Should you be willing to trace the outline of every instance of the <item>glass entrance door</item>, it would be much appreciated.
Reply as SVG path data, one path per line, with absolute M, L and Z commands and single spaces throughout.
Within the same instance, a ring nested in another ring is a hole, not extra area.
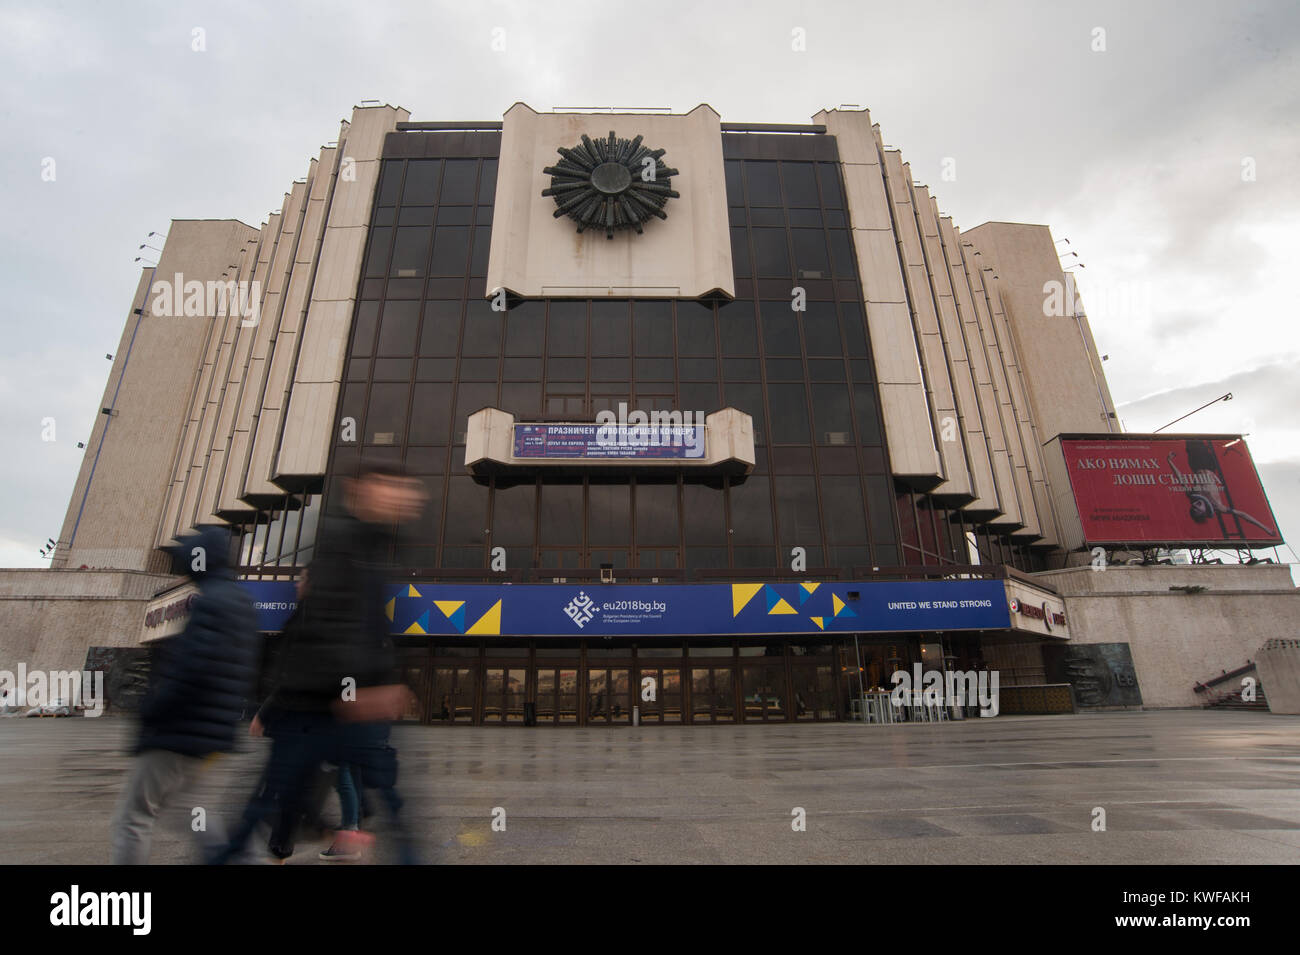
M 412 695 L 408 699 L 406 708 L 401 717 L 403 721 L 429 722 L 429 688 L 426 681 L 427 671 L 425 667 L 414 665 L 403 665 L 402 670 L 402 680 L 410 690 Z
M 522 724 L 524 719 L 524 703 L 526 696 L 527 667 L 512 667 L 489 666 L 484 671 L 482 722 L 486 724 L 498 724 L 503 723 Z
M 636 705 L 640 707 L 640 720 L 644 723 L 682 723 L 683 717 L 682 670 L 677 666 L 664 666 L 654 663 L 642 663 L 639 667 L 639 676 L 635 687 Z
M 458 723 L 473 723 L 476 690 L 475 667 L 435 666 L 431 670 L 428 715 L 431 722 Z
M 786 721 L 787 689 L 784 663 L 778 662 L 742 663 L 742 694 L 744 705 L 744 720 L 749 721 Z
M 691 705 L 692 723 L 711 723 L 734 722 L 736 718 L 733 672 L 732 667 L 696 667 L 691 670 Z
M 630 690 L 629 669 L 625 667 L 588 667 L 587 672 L 587 724 L 630 724 L 632 703 Z
M 830 721 L 836 719 L 835 689 L 832 662 L 828 660 L 823 663 L 791 663 L 791 679 L 793 718 L 798 721 Z
M 536 671 L 536 714 L 538 724 L 576 724 L 578 720 L 579 702 L 578 669 L 577 665 L 568 667 L 547 665 L 538 667 Z

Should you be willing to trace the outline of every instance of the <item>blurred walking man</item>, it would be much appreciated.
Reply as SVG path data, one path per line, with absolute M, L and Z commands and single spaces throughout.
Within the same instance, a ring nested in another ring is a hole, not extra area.
M 394 823 L 400 862 L 415 862 L 414 844 L 400 817 L 401 800 L 396 791 L 397 753 L 388 745 L 389 723 L 402 715 L 410 694 L 397 675 L 396 658 L 383 605 L 390 565 L 389 552 L 396 528 L 419 515 L 425 499 L 420 481 L 382 467 L 369 467 L 357 479 L 345 479 L 346 515 L 322 519 L 317 537 L 316 556 L 309 568 L 310 587 L 303 599 L 297 631 L 284 650 L 274 695 L 279 718 L 265 777 L 266 785 L 251 799 L 227 846 L 210 859 L 223 864 L 240 854 L 258 823 L 282 812 L 296 819 L 315 771 L 323 760 L 352 767 L 359 786 L 378 789 Z
M 176 571 L 192 578 L 199 586 L 183 633 L 160 641 L 150 676 L 149 688 L 140 705 L 140 729 L 134 765 L 111 824 L 111 863 L 116 864 L 146 864 L 156 818 L 167 803 L 176 804 L 193 789 L 209 757 L 234 748 L 235 729 L 253 685 L 258 659 L 255 612 L 250 598 L 236 582 L 231 568 L 229 531 L 221 527 L 206 527 L 170 548 Z M 219 837 L 219 821 L 209 814 L 206 823 L 210 839 Z

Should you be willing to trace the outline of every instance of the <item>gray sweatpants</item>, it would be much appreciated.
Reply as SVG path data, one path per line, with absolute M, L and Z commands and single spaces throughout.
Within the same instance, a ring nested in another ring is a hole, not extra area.
M 111 865 L 148 864 L 154 825 L 162 810 L 169 805 L 178 811 L 183 810 L 192 830 L 195 817 L 193 804 L 199 780 L 209 763 L 205 759 L 151 748 L 137 755 L 111 823 Z M 207 807 L 203 813 L 203 828 L 196 832 L 202 845 L 224 843 L 224 834 L 218 816 Z

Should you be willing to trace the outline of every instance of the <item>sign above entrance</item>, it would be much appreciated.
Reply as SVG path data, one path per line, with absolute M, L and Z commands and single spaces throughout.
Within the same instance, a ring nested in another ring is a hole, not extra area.
M 514 424 L 514 457 L 519 458 L 614 458 L 622 460 L 663 458 L 686 459 L 703 459 L 705 451 L 705 425 L 660 426 L 613 424 L 541 424 Z
M 483 408 L 468 416 L 465 449 L 466 470 L 478 476 L 509 472 L 534 472 L 540 469 L 594 470 L 599 468 L 678 469 L 736 475 L 749 474 L 755 464 L 752 417 L 730 407 L 707 414 L 692 412 L 632 412 L 627 419 L 591 422 L 516 422 L 513 414 L 494 408 Z
M 988 580 L 917 582 L 767 582 L 669 585 L 535 584 L 510 585 L 403 584 L 394 586 L 385 609 L 394 634 L 457 636 L 593 636 L 759 635 L 1008 629 L 1008 605 L 1002 581 Z

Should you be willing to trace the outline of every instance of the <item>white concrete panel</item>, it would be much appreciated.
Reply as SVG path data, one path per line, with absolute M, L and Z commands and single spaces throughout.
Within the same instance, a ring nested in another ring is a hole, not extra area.
M 977 395 L 982 412 L 996 487 L 1002 514 L 989 522 L 997 527 L 1017 527 L 1021 525 L 1020 507 L 1007 440 L 1007 427 L 999 387 L 1000 359 L 996 350 L 980 266 L 981 258 L 973 256 L 963 244 L 961 250 L 967 291 L 958 295 L 959 300 L 967 293 L 971 304 L 970 312 L 963 316 L 964 332 L 976 379 Z
M 323 240 L 316 280 L 313 290 L 313 299 L 319 301 L 352 300 L 355 296 L 360 273 L 360 268 L 368 236 L 368 227 L 335 228 L 331 225 L 327 229 Z
M 814 120 L 826 124 L 828 133 L 835 136 L 845 183 L 846 201 L 864 296 L 866 317 L 879 386 L 882 416 L 893 474 L 921 484 L 933 484 L 942 477 L 942 464 L 935 440 L 899 253 L 882 172 L 879 138 L 867 112 L 831 110 L 818 113 Z
M 954 395 L 938 321 L 929 274 L 917 221 L 917 202 L 914 198 L 910 168 L 895 151 L 885 151 L 885 187 L 894 208 L 895 221 L 903 257 L 903 275 L 907 289 L 917 353 L 920 359 L 928 407 L 939 457 L 942 481 L 932 489 L 934 493 L 966 498 L 972 495 L 964 449 L 964 437 L 957 425 L 958 419 Z M 947 433 L 953 440 L 942 440 Z
M 1003 409 L 1003 419 L 1007 439 L 1008 451 L 1013 461 L 1013 470 L 1021 512 L 1022 527 L 1016 535 L 1035 539 L 1042 535 L 1030 484 L 1027 461 L 1030 452 L 1025 449 L 1014 400 L 1017 373 L 1014 364 L 1014 356 L 1008 339 L 1000 289 L 996 271 L 985 272 L 985 291 L 990 307 L 991 326 L 999 364 L 994 370 L 996 379 L 1000 374 L 999 396 Z
M 728 296 L 735 296 L 719 116 L 705 104 L 683 115 L 637 114 L 538 113 L 520 102 L 505 113 L 498 174 L 486 289 L 506 288 L 525 298 L 561 294 L 694 298 L 718 290 Z M 626 229 L 607 239 L 603 231 L 576 232 L 576 224 L 566 216 L 555 218 L 555 200 L 542 194 L 552 179 L 541 170 L 559 161 L 558 147 L 572 148 L 584 133 L 593 139 L 606 138 L 612 129 L 620 139 L 643 135 L 645 146 L 666 151 L 662 162 L 681 173 L 672 179 L 672 188 L 681 194 L 666 203 L 666 220 L 651 219 L 641 235 Z
M 333 199 L 330 208 L 330 224 L 339 228 L 354 227 L 369 227 L 371 205 L 379 175 L 381 162 L 376 158 L 354 161 L 347 167 L 350 178 L 345 177 L 341 168 L 337 178 Z M 355 158 L 346 155 L 344 159 Z M 348 141 L 350 149 L 351 134 Z
M 971 511 L 990 512 L 999 509 L 974 372 L 968 350 L 956 293 L 953 284 L 953 263 L 960 259 L 950 219 L 938 216 L 937 202 L 931 198 L 928 215 L 937 230 L 935 235 L 926 239 L 927 254 L 931 257 L 936 300 L 965 441 L 965 450 L 975 499 L 966 508 Z
M 898 256 L 898 242 L 891 226 L 888 230 L 867 230 L 854 228 L 852 232 L 865 298 L 870 302 L 906 303 L 906 294 Z
M 295 387 L 301 383 L 338 382 L 352 317 L 353 303 L 349 301 L 315 302 L 311 305 L 295 372 Z
M 318 201 L 327 212 L 305 318 L 300 320 L 288 407 L 272 418 L 278 429 L 272 464 L 265 470 L 260 469 L 267 452 L 256 446 L 257 480 L 286 478 L 303 479 L 323 476 L 328 457 L 331 432 L 371 213 L 374 185 L 385 136 L 409 117 L 407 111 L 386 106 L 354 110 L 352 120 L 341 133 L 337 150 L 321 152 L 321 162 L 311 187 L 308 217 L 315 213 L 311 206 Z M 264 445 L 272 433 L 268 430 L 255 439 L 255 445 Z M 344 174 L 344 159 L 348 159 L 348 172 Z M 338 159 L 338 168 L 332 169 L 332 160 Z
M 285 421 L 275 477 L 323 475 L 328 457 L 328 441 L 321 438 L 328 436 L 332 428 L 339 388 L 338 382 L 300 382 L 294 387 Z

